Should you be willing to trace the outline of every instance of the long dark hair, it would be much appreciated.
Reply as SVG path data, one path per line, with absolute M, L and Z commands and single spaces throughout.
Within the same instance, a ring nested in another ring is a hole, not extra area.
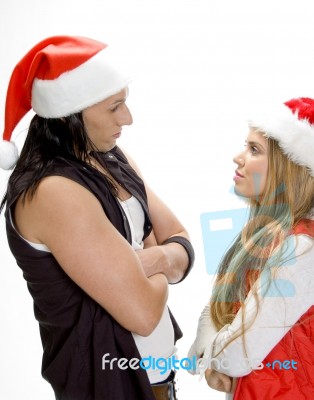
M 27 172 L 28 178 L 23 180 L 23 187 L 21 187 L 21 192 L 25 200 L 25 196 L 33 196 L 41 180 L 45 175 L 46 171 L 57 157 L 75 161 L 85 165 L 90 163 L 90 152 L 93 151 L 93 157 L 103 165 L 97 154 L 97 149 L 87 134 L 83 121 L 82 112 L 62 118 L 55 118 L 47 119 L 36 115 L 32 118 L 24 145 L 17 163 L 9 179 L 9 183 L 15 187 L 20 184 L 21 177 Z M 0 213 L 4 207 L 7 200 L 7 194 L 6 192 L 0 206 Z M 113 182 L 109 182 L 114 190 Z

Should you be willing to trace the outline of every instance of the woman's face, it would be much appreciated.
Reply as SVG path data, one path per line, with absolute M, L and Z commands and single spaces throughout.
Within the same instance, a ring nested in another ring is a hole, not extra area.
M 244 150 L 234 157 L 233 161 L 238 165 L 234 178 L 235 184 L 235 192 L 241 196 L 252 199 L 258 200 L 258 197 L 262 196 L 264 192 L 266 183 L 266 179 L 268 168 L 268 146 L 267 139 L 259 132 L 251 129 L 247 137 Z
M 120 92 L 94 105 L 83 110 L 82 114 L 87 134 L 99 151 L 103 151 L 105 152 L 111 150 L 116 145 L 116 141 L 121 135 L 122 127 L 126 125 L 131 125 L 133 121 L 132 116 L 126 104 L 126 100 L 128 93 L 128 89 L 125 89 Z

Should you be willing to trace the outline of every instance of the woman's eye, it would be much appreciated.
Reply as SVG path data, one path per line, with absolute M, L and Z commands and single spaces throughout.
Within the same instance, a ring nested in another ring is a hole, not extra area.
M 258 151 L 257 147 L 253 146 L 251 146 L 251 152 L 254 154 L 258 153 Z

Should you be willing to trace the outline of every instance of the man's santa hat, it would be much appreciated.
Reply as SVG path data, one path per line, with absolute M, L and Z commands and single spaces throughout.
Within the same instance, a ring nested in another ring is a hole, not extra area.
M 249 126 L 260 130 L 264 132 L 266 136 L 274 139 L 278 141 L 279 145 L 283 152 L 290 160 L 299 165 L 307 167 L 314 178 L 314 100 L 306 97 L 291 99 L 277 107 L 266 110 L 265 109 L 249 119 Z
M 31 108 L 40 116 L 46 118 L 61 118 L 80 111 L 105 99 L 127 87 L 130 82 L 130 76 L 121 70 L 121 66 L 110 47 L 103 43 L 91 39 L 80 37 L 58 36 L 45 39 L 30 50 L 15 67 L 10 80 L 7 92 L 5 112 L 5 124 L 2 143 L 0 141 L 0 167 L 4 169 L 10 169 L 15 165 L 18 158 L 18 150 L 11 138 L 14 128 Z

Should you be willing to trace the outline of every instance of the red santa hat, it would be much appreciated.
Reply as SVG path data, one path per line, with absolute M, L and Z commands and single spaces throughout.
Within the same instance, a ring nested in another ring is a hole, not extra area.
M 296 164 L 307 167 L 311 175 L 314 176 L 314 99 L 303 97 L 290 100 L 276 107 L 269 109 L 265 109 L 249 119 L 249 126 L 256 128 L 264 132 L 266 136 L 274 139 L 278 141 L 279 145 L 286 156 Z
M 7 92 L 5 112 L 5 124 L 2 143 L 0 141 L 0 167 L 4 169 L 10 169 L 15 165 L 18 158 L 18 151 L 11 137 L 14 129 L 19 122 L 31 108 L 40 116 L 46 118 L 61 118 L 80 111 L 105 99 L 127 87 L 130 82 L 130 76 L 121 70 L 121 65 L 109 45 L 85 37 L 56 36 L 43 40 L 30 50 L 15 67 L 10 80 Z

